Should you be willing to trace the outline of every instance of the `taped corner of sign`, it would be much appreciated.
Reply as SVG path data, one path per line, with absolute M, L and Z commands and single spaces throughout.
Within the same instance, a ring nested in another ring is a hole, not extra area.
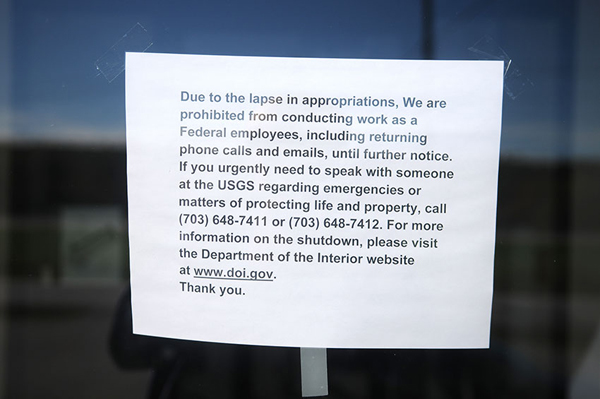
M 490 36 L 486 35 L 476 42 L 476 43 L 467 49 L 478 55 L 483 59 L 492 60 L 500 60 L 504 61 L 504 84 L 505 92 L 513 101 L 525 91 L 534 86 L 533 82 L 519 70 L 511 58 Z
M 153 45 L 149 32 L 138 22 L 130 29 L 107 51 L 95 62 L 95 67 L 106 79 L 110 83 L 125 70 L 125 52 L 144 52 Z

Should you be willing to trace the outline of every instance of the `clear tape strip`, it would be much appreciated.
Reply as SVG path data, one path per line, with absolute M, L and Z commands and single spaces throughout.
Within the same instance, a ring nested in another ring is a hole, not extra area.
M 525 76 L 514 63 L 507 53 L 489 36 L 484 36 L 472 46 L 467 49 L 477 54 L 483 59 L 500 60 L 504 61 L 504 82 L 505 94 L 514 100 L 525 91 L 534 86 L 532 81 Z
M 125 52 L 144 52 L 153 45 L 151 38 L 148 32 L 140 23 L 137 23 L 105 53 L 95 62 L 96 69 L 107 79 L 109 83 L 111 82 L 125 70 Z

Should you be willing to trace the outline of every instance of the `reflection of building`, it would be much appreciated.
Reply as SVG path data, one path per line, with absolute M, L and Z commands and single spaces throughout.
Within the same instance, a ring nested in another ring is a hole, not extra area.
M 107 271 L 119 266 L 120 270 L 116 275 L 124 278 L 128 275 L 126 231 L 126 182 L 125 155 L 123 149 L 53 148 L 26 147 L 10 151 L 10 170 L 20 172 L 10 174 L 11 233 L 10 274 L 15 277 L 36 277 L 48 272 L 56 279 L 61 279 L 64 271 L 77 274 L 72 261 L 76 258 L 90 267 L 95 257 L 107 257 L 107 251 L 114 253 L 107 259 L 116 259 L 116 265 L 105 265 L 105 271 L 94 265 L 95 271 L 89 271 L 89 278 L 102 278 L 116 273 Z M 90 237 L 96 237 L 93 243 L 88 242 Z M 101 243 L 104 250 L 97 251 Z M 116 247 L 115 239 L 121 243 Z
M 596 229 L 600 224 L 600 214 L 595 209 L 600 200 L 597 178 L 600 174 L 600 164 L 591 162 L 555 163 L 502 159 L 500 166 L 495 279 L 495 296 L 492 327 L 492 346 L 505 345 L 537 371 L 539 377 L 570 372 L 569 359 L 577 366 L 591 341 L 597 322 L 596 318 L 581 316 L 599 312 L 595 297 L 600 271 L 595 265 L 600 257 L 600 237 Z M 82 272 L 64 265 L 65 236 L 73 258 L 67 261 L 95 259 L 96 250 L 116 238 L 122 245 L 113 248 L 121 248 L 117 281 L 127 281 L 126 230 L 119 230 L 117 238 L 97 220 L 120 219 L 117 224 L 126 225 L 126 174 L 124 149 L 108 147 L 101 149 L 44 147 L 22 147 L 8 150 L 8 171 L 20 171 L 10 174 L 7 190 L 10 194 L 9 274 L 16 281 L 25 281 L 30 301 L 35 302 L 50 294 L 32 288 L 49 281 L 57 283 L 74 276 L 93 281 L 115 275 L 111 264 L 105 271 L 97 265 Z M 83 233 L 74 235 L 64 230 L 71 224 L 86 220 L 86 213 L 88 221 Z M 83 288 L 79 295 L 76 290 L 65 294 L 89 304 L 89 288 Z M 511 373 L 511 364 L 495 369 L 497 373 Z M 111 309 L 105 309 L 106 317 L 110 317 Z M 334 365 L 335 355 L 329 359 Z

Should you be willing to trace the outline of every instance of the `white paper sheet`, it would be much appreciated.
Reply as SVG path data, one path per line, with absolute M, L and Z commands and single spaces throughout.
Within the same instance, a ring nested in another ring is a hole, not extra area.
M 204 341 L 279 346 L 343 348 L 488 348 L 492 294 L 498 164 L 501 122 L 503 63 L 494 61 L 416 61 L 245 57 L 128 53 L 126 58 L 127 142 L 130 258 L 134 332 L 138 334 Z

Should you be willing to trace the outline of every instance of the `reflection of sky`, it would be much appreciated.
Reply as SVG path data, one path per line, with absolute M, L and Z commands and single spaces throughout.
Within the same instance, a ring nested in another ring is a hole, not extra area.
M 12 44 L 12 134 L 14 138 L 40 138 L 54 140 L 84 140 L 124 143 L 124 74 L 110 83 L 96 72 L 94 62 L 138 22 L 147 28 L 153 43 L 150 52 L 280 56 L 371 58 L 421 58 L 421 4 L 416 1 L 319 1 L 285 2 L 280 0 L 251 2 L 239 0 L 207 2 L 108 0 L 101 2 L 21 0 L 11 2 Z M 568 1 L 463 1 L 433 1 L 434 59 L 475 59 L 479 57 L 467 49 L 484 36 L 492 37 L 512 58 L 515 64 L 535 85 L 514 100 L 505 96 L 502 150 L 505 155 L 548 157 L 562 156 L 573 149 L 581 153 L 600 154 L 600 139 L 591 137 L 592 127 L 580 126 L 581 131 L 589 131 L 588 145 L 572 148 L 567 135 L 574 118 L 574 89 L 576 25 L 573 21 L 575 7 Z

